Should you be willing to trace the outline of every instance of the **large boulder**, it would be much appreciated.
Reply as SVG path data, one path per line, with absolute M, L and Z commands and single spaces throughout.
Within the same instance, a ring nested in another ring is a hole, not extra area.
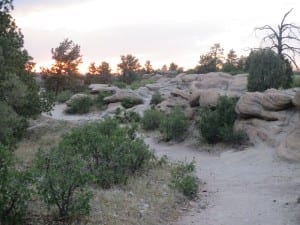
M 299 142 L 300 136 L 300 127 L 297 128 L 293 129 L 287 134 L 287 135 L 285 139 L 281 144 L 277 150 L 278 155 L 282 158 L 287 159 L 285 160 L 295 161 L 299 162 L 300 160 L 300 140 Z
M 121 102 L 125 99 L 129 99 L 136 103 L 137 104 L 142 104 L 144 102 L 142 97 L 134 91 L 133 90 L 125 89 L 118 89 L 116 93 L 111 96 L 105 97 L 104 100 L 105 103 L 110 103 Z
M 114 86 L 112 86 L 105 84 L 91 84 L 89 85 L 90 93 L 93 94 L 97 94 L 103 92 L 110 92 L 112 94 L 116 93 L 119 88 Z
M 295 95 L 293 99 L 292 98 L 292 102 L 294 105 L 295 106 L 298 108 L 300 108 L 300 90 L 297 90 Z
M 237 103 L 235 110 L 241 117 L 256 118 L 261 118 L 267 120 L 277 120 L 281 119 L 280 115 L 275 112 L 282 110 L 289 109 L 292 105 L 292 100 L 294 96 L 288 91 L 283 91 L 274 89 L 270 89 L 262 93 L 258 92 L 248 92 L 242 96 Z

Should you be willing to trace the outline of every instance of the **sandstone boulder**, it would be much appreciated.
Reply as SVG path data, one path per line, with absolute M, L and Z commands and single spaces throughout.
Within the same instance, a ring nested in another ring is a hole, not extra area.
M 93 94 L 97 94 L 101 92 L 109 92 L 113 94 L 116 93 L 119 88 L 114 86 L 110 86 L 106 84 L 91 84 L 89 85 L 90 93 Z
M 273 89 L 270 89 L 262 93 L 258 92 L 248 92 L 241 97 L 238 102 L 235 109 L 238 114 L 242 117 L 255 118 L 261 118 L 267 120 L 277 120 L 281 119 L 280 115 L 275 111 L 278 111 L 290 108 L 292 106 L 292 102 L 293 96 L 287 92 Z
M 285 139 L 281 144 L 277 150 L 277 152 L 280 157 L 290 161 L 300 162 L 300 140 L 299 142 L 300 136 L 300 127 L 299 127 L 290 131 L 287 135 Z
M 120 102 L 125 99 L 130 99 L 137 104 L 142 104 L 144 102 L 142 97 L 134 91 L 133 90 L 125 89 L 118 89 L 116 93 L 111 96 L 105 97 L 104 100 L 105 103 L 111 103 Z
M 293 105 L 297 107 L 298 108 L 300 108 L 300 90 L 297 90 L 295 95 L 293 99 L 292 100 Z

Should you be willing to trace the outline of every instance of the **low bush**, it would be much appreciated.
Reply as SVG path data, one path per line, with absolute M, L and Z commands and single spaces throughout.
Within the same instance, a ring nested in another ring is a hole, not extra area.
M 152 96 L 150 104 L 152 105 L 156 105 L 162 102 L 163 100 L 162 96 L 161 96 L 160 92 L 156 91 Z
M 72 97 L 73 93 L 69 90 L 67 90 L 60 92 L 56 97 L 56 101 L 60 103 L 64 103 L 70 99 Z
M 1 224 L 5 225 L 9 225 L 24 224 L 24 217 L 27 211 L 28 202 L 32 193 L 32 192 L 29 188 L 29 184 L 30 178 L 29 173 L 25 172 L 20 172 L 15 169 L 13 164 L 12 155 L 12 151 L 0 144 L 0 199 L 0 218 Z
M 97 183 L 104 188 L 108 188 L 116 184 L 126 183 L 128 177 L 145 167 L 150 161 L 153 155 L 145 143 L 134 135 L 135 130 L 130 127 L 121 127 L 116 120 L 108 119 L 103 122 L 91 124 L 74 130 L 63 138 L 60 144 L 60 148 L 67 149 L 75 154 L 81 154 L 90 171 L 96 178 Z
M 87 215 L 90 210 L 89 202 L 92 196 L 90 192 L 86 191 L 84 188 L 88 182 L 92 181 L 92 177 L 85 167 L 80 155 L 73 155 L 60 148 L 54 148 L 49 150 L 39 151 L 35 162 L 36 184 L 38 193 L 49 209 L 53 206 L 57 207 L 59 219 L 68 220 L 72 218 L 77 218 L 83 215 Z
M 117 87 L 121 89 L 125 89 L 127 86 L 125 82 L 118 80 L 116 80 L 112 82 L 112 85 Z
M 171 172 L 171 177 L 172 177 L 170 186 L 176 189 L 190 199 L 192 199 L 196 197 L 197 196 L 199 184 L 198 179 L 194 174 L 195 170 L 195 166 L 194 162 L 188 163 L 184 163 L 182 162 L 175 165 Z
M 127 108 L 125 109 L 131 108 L 136 105 L 141 103 L 141 102 L 131 98 L 125 98 L 121 101 L 121 105 L 125 108 Z
M 82 96 L 84 97 L 77 98 L 73 100 L 72 101 L 69 106 L 66 110 L 66 113 L 71 114 L 84 114 L 89 112 L 91 107 L 93 104 L 93 100 L 88 96 Z
M 176 107 L 177 108 L 173 108 L 170 114 L 164 117 L 160 124 L 160 131 L 162 134 L 165 141 L 169 141 L 173 139 L 179 140 L 182 138 L 186 131 L 188 127 L 188 121 L 185 116 L 182 110 L 181 109 Z
M 144 113 L 144 115 L 141 121 L 142 127 L 143 129 L 148 130 L 153 130 L 158 129 L 164 117 L 163 113 L 160 112 L 160 111 L 153 109 L 149 109 L 151 110 L 146 110 Z
M 224 142 L 228 143 L 239 144 L 246 140 L 246 136 L 243 132 L 239 131 L 234 131 L 233 126 L 234 126 L 234 122 L 237 117 L 234 109 L 237 101 L 237 99 L 224 96 L 219 97 L 216 109 L 204 108 L 201 112 L 200 119 L 198 122 L 198 128 L 202 136 L 207 142 L 211 143 Z
M 137 123 L 141 121 L 141 118 L 139 114 L 133 111 L 122 111 L 124 110 L 121 111 L 116 113 L 115 115 L 115 119 L 116 119 L 121 123 Z
M 100 92 L 97 96 L 95 100 L 95 105 L 98 107 L 96 108 L 103 109 L 106 104 L 104 101 L 104 98 L 111 95 L 111 93 L 110 92 L 102 91 L 104 92 Z

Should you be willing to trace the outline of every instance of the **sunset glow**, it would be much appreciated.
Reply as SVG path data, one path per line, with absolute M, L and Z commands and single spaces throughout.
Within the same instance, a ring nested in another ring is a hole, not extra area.
M 29 0 L 15 1 L 15 8 L 13 15 L 18 25 L 23 31 L 25 42 L 25 47 L 34 58 L 37 71 L 40 66 L 51 65 L 51 48 L 55 48 L 65 38 L 69 38 L 80 45 L 84 63 L 80 67 L 80 71 L 85 72 L 90 62 L 108 61 L 115 71 L 117 64 L 120 60 L 120 55 L 132 54 L 139 58 L 141 65 L 149 59 L 155 68 L 161 68 L 163 64 L 168 64 L 172 61 L 186 68 L 193 68 L 197 64 L 200 55 L 208 51 L 214 43 L 220 43 L 226 54 L 232 47 L 240 55 L 247 55 L 250 49 L 261 46 L 261 34 L 254 34 L 253 29 L 257 26 L 267 24 L 276 25 L 287 10 L 295 8 L 289 19 L 296 24 L 300 24 L 300 2 L 296 0 L 272 1 L 243 1 L 235 0 L 223 1 L 219 0 L 203 1 L 195 0 L 175 1 L 167 0 L 163 1 L 155 0 L 151 1 L 131 0 L 126 1 L 118 0 L 103 1 L 89 0 L 85 1 L 71 0 L 58 1 L 54 0 L 37 1 Z M 268 9 L 272 3 L 272 12 Z

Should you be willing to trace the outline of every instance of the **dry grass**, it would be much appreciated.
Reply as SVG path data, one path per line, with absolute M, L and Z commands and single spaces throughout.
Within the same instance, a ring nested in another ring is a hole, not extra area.
M 94 190 L 94 198 L 92 204 L 92 209 L 91 218 L 89 224 L 93 225 L 100 224 L 109 225 L 113 224 L 118 225 L 133 225 L 137 224 L 142 225 L 146 225 L 169 224 L 170 221 L 174 221 L 178 217 L 177 209 L 178 205 L 186 202 L 186 199 L 181 195 L 169 187 L 171 176 L 170 171 L 172 167 L 165 165 L 149 170 L 147 174 L 140 176 L 131 178 L 125 187 L 106 190 Z
M 21 142 L 19 143 L 17 148 L 14 152 L 19 166 L 31 167 L 34 157 L 37 152 L 39 148 L 48 148 L 56 145 L 59 141 L 60 137 L 72 128 L 79 125 L 75 124 L 65 121 L 59 121 L 40 116 L 37 120 L 30 121 L 30 126 Z

